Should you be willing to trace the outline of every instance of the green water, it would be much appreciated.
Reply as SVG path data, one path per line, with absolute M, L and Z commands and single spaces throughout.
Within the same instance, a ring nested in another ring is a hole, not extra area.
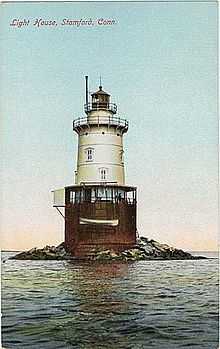
M 102 264 L 98 263 L 80 263 L 65 261 L 23 261 L 7 260 L 9 253 L 3 253 L 2 258 L 7 261 L 2 264 L 2 305 L 3 319 L 2 334 L 3 346 L 10 349 L 16 348 L 47 349 L 81 348 L 92 349 L 104 348 L 109 349 L 137 349 L 141 348 L 154 349 L 178 349 L 182 348 L 205 349 L 217 349 L 218 340 L 218 259 L 179 261 L 149 261 L 137 262 L 129 264 L 119 263 Z

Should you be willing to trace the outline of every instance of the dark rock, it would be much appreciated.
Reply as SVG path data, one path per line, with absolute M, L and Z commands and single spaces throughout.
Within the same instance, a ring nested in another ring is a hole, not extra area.
M 152 239 L 149 239 L 144 237 L 140 237 L 134 247 L 119 253 L 109 250 L 105 250 L 101 251 L 96 249 L 93 249 L 91 254 L 88 259 L 100 261 L 108 261 L 115 260 L 128 261 L 151 260 L 182 260 L 186 259 L 190 260 L 195 259 L 206 259 L 206 257 L 200 256 L 193 257 L 191 254 L 180 249 L 177 249 L 166 244 L 162 244 Z M 50 246 L 48 245 L 41 249 L 33 248 L 28 251 L 22 252 L 8 259 L 27 260 L 63 260 L 76 259 L 68 253 L 65 249 L 65 245 L 66 244 L 62 243 L 56 247 L 57 246 Z
M 50 246 L 48 245 L 41 249 L 33 248 L 28 251 L 22 252 L 10 258 L 10 259 L 27 260 L 57 260 L 70 259 L 73 257 L 68 253 L 66 252 L 64 247 L 64 243 L 63 243 L 58 246 Z

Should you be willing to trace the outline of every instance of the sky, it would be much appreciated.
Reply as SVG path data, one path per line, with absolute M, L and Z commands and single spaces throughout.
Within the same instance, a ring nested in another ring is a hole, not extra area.
M 118 106 L 118 115 L 129 120 L 129 131 L 124 137 L 124 145 L 126 169 L 126 183 L 138 187 L 138 230 L 140 235 L 187 250 L 217 250 L 218 129 L 217 106 L 217 4 L 213 2 L 98 2 L 76 3 L 6 3 L 1 5 L 0 19 L 1 61 L 0 73 L 1 87 L 0 103 L 2 164 L 1 178 L 1 198 L 2 208 L 0 217 L 1 245 L 3 249 L 18 250 L 60 243 L 64 238 L 64 220 L 52 206 L 52 190 L 73 184 L 77 153 L 77 135 L 72 132 L 72 120 L 84 115 L 84 76 L 89 75 L 89 91 L 97 90 L 101 74 L 103 89 L 111 94 L 113 100 Z M 73 27 L 60 25 L 64 18 L 72 20 L 80 19 L 89 20 L 105 19 L 114 20 L 116 24 Z M 33 26 L 36 19 L 57 21 L 57 26 Z M 13 19 L 29 20 L 29 26 L 18 27 L 10 25 Z

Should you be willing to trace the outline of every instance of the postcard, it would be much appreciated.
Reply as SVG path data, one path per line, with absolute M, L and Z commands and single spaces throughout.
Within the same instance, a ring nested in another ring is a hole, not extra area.
M 1 78 L 0 111 L 2 118 L 2 192 L 1 229 L 2 349 L 180 349 L 217 349 L 219 321 L 218 314 L 218 176 L 217 49 L 217 1 L 140 1 L 40 2 L 2 2 L 0 10 Z

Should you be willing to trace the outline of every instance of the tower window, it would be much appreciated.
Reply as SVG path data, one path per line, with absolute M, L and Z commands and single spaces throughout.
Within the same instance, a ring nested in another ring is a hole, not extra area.
M 119 153 L 120 155 L 120 160 L 123 164 L 124 162 L 124 151 L 122 150 L 121 149 Z
M 86 151 L 86 160 L 89 161 L 93 161 L 94 159 L 94 149 L 92 148 L 87 148 Z
M 102 181 L 107 179 L 107 169 L 105 168 L 101 168 L 100 171 L 100 178 Z

